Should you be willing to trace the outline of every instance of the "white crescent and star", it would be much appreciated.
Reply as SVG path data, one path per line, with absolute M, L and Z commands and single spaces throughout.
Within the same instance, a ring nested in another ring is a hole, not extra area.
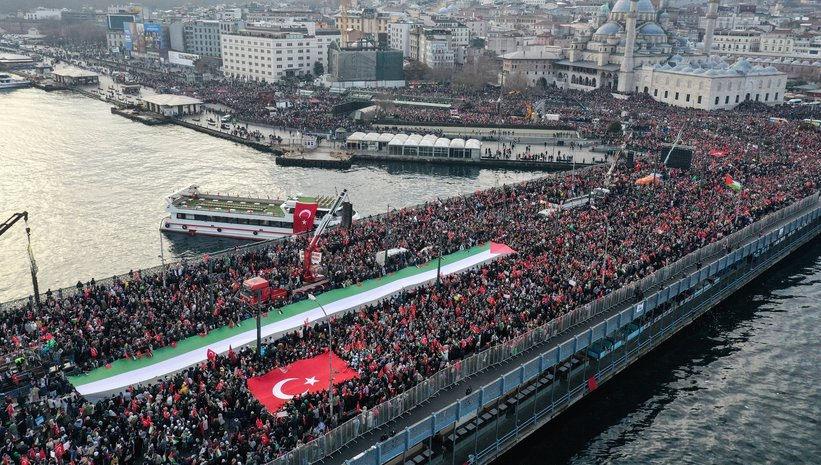
M 302 220 L 302 225 L 307 225 L 307 219 L 311 219 L 312 213 L 309 209 L 303 209 L 298 213 L 298 217 Z
M 279 381 L 273 386 L 272 391 L 272 395 L 277 398 L 283 400 L 288 400 L 293 399 L 294 395 L 285 394 L 282 390 L 285 384 L 299 378 L 286 378 Z M 319 381 L 313 376 L 309 378 L 304 378 L 305 380 L 304 384 L 307 385 L 312 386 Z M 303 395 L 309 391 L 307 390 L 303 391 Z

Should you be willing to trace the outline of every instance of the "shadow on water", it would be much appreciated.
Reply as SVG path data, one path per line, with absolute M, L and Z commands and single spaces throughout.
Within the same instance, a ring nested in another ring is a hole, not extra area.
M 195 258 L 206 253 L 212 253 L 256 243 L 254 241 L 219 237 L 205 236 L 196 236 L 192 237 L 185 234 L 175 233 L 162 233 L 164 241 L 168 244 L 167 249 L 174 255 L 181 258 Z
M 653 426 L 654 421 L 673 401 L 692 392 L 704 389 L 696 380 L 703 368 L 742 349 L 738 346 L 754 335 L 754 331 L 742 331 L 738 334 L 729 334 L 759 317 L 761 313 L 772 311 L 763 307 L 775 300 L 790 298 L 788 290 L 802 283 L 807 284 L 807 278 L 817 284 L 810 275 L 818 270 L 817 260 L 821 252 L 821 240 L 816 239 L 798 250 L 782 263 L 752 282 L 650 353 L 598 389 L 595 393 L 582 400 L 493 463 L 531 465 L 575 463 L 602 463 L 612 459 L 611 453 L 632 440 L 639 432 Z M 577 455 L 594 442 L 607 444 L 585 453 L 582 460 Z M 687 431 L 680 434 L 693 435 L 698 431 Z M 748 431 L 749 435 L 757 435 L 758 431 Z

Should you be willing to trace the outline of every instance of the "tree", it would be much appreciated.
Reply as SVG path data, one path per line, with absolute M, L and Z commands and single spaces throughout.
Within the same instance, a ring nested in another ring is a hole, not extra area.
M 410 60 L 408 64 L 405 66 L 404 71 L 406 80 L 413 81 L 423 80 L 426 74 L 429 72 L 430 68 L 425 64 L 415 60 Z
M 504 85 L 505 88 L 510 91 L 519 91 L 521 92 L 526 90 L 528 86 L 528 82 L 526 78 L 519 72 L 515 72 L 508 75 L 505 80 Z
M 429 80 L 442 83 L 450 81 L 453 77 L 454 72 L 452 68 L 442 67 L 437 67 L 433 68 L 429 68 L 427 73 L 425 74 L 425 78 Z
M 496 83 L 498 74 L 496 65 L 493 59 L 484 55 L 480 55 L 474 57 L 467 63 L 461 69 L 454 77 L 454 85 L 466 89 L 482 89 L 487 83 Z
M 316 61 L 313 66 L 313 74 L 318 77 L 322 76 L 325 72 L 324 67 L 322 63 L 318 61 Z

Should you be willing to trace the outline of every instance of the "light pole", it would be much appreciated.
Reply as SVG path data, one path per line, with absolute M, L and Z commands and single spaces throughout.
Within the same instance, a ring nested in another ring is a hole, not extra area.
M 384 270 L 384 274 L 387 274 L 388 258 L 388 249 L 390 230 L 389 216 L 390 210 L 390 205 L 388 203 L 386 213 L 386 221 L 385 219 L 386 227 L 385 245 L 384 256 L 384 261 L 383 266 Z
M 308 294 L 309 300 L 316 302 L 326 319 L 329 337 L 328 349 L 329 351 L 329 382 L 328 386 L 329 406 L 330 418 L 333 419 L 333 371 L 332 366 L 333 362 L 332 355 L 333 340 L 331 323 L 327 313 L 322 305 L 313 294 Z

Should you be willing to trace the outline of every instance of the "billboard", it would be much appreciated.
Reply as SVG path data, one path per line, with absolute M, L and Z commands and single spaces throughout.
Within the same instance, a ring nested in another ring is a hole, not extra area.
M 168 52 L 168 59 L 169 63 L 175 64 L 181 66 L 193 67 L 195 62 L 201 57 L 196 54 L 185 53 L 172 50 Z
M 136 18 L 136 15 L 130 14 L 110 14 L 107 16 L 108 28 L 109 30 L 120 31 L 124 30 L 124 23 L 135 22 Z
M 144 23 L 128 22 L 124 24 L 124 48 L 134 56 L 143 57 L 143 56 L 162 57 L 166 56 L 169 48 L 169 37 L 168 30 L 158 23 Z

